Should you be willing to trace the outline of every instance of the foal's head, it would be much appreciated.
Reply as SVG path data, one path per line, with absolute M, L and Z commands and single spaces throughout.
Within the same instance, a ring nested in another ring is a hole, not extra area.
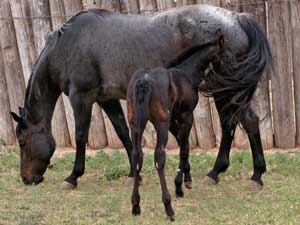
M 51 132 L 40 124 L 34 124 L 28 119 L 24 116 L 24 112 L 22 108 L 20 108 L 20 117 L 15 113 L 11 113 L 15 121 L 17 122 L 16 133 L 20 148 L 20 159 L 21 157 L 20 175 L 24 183 L 29 185 L 33 184 L 37 184 L 43 181 L 43 175 L 47 168 L 50 162 L 50 159 L 54 152 L 55 146 L 55 142 Z

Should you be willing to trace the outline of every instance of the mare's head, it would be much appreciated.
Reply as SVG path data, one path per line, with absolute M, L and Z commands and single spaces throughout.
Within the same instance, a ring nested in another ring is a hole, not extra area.
M 11 114 L 14 120 L 17 122 L 16 133 L 20 148 L 20 175 L 25 185 L 37 184 L 43 181 L 43 175 L 45 172 L 55 149 L 55 142 L 50 130 L 40 124 L 34 124 L 26 117 L 22 108 L 20 108 L 20 116 L 13 112 Z

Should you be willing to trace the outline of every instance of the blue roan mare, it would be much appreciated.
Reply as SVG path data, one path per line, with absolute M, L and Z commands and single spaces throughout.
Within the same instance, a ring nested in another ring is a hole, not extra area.
M 217 56 L 223 49 L 223 36 L 218 34 L 216 39 L 205 44 L 201 45 L 196 45 L 185 51 L 167 65 L 167 68 L 158 67 L 153 69 L 147 68 L 139 69 L 132 77 L 127 90 L 128 116 L 131 131 L 131 135 L 133 146 L 132 157 L 132 164 L 134 176 L 134 183 L 132 197 L 132 211 L 133 215 L 140 215 L 139 175 L 143 165 L 142 136 L 148 120 L 152 122 L 157 133 L 157 140 L 154 155 L 155 166 L 159 176 L 162 192 L 162 198 L 168 218 L 174 221 L 174 212 L 171 203 L 171 196 L 168 190 L 164 172 L 166 153 L 165 149 L 168 141 L 168 129 L 172 132 L 180 145 L 185 151 L 181 153 L 181 158 L 187 158 L 188 153 L 188 139 L 193 123 L 193 113 L 198 101 L 198 88 L 207 67 Z M 191 183 L 190 166 L 188 162 L 180 162 L 177 175 L 175 179 L 176 191 L 176 196 L 183 197 L 182 187 L 183 175 L 186 187 L 191 188 Z
M 203 44 L 215 38 L 216 31 L 221 30 L 224 36 L 225 48 L 213 65 L 215 73 L 205 76 L 201 91 L 214 96 L 220 117 L 222 129 L 222 138 L 219 152 L 215 165 L 208 175 L 208 179 L 214 182 L 218 182 L 218 174 L 225 171 L 229 165 L 229 153 L 236 125 L 239 121 L 248 134 L 254 162 L 254 172 L 251 180 L 257 184 L 262 186 L 262 175 L 266 169 L 258 125 L 259 121 L 257 116 L 252 111 L 249 103 L 264 69 L 272 61 L 267 38 L 257 23 L 248 15 L 235 13 L 221 8 L 204 5 L 195 5 L 170 10 L 151 15 L 123 15 L 102 10 L 89 10 L 80 12 L 69 20 L 58 30 L 51 34 L 33 69 L 26 91 L 24 108 L 20 108 L 20 115 L 11 113 L 18 124 L 16 132 L 21 150 L 21 165 L 20 174 L 25 184 L 40 183 L 55 149 L 55 145 L 51 130 L 51 120 L 55 104 L 59 96 L 63 91 L 69 98 L 75 115 L 76 145 L 76 158 L 72 172 L 65 180 L 65 186 L 72 188 L 76 187 L 78 177 L 83 176 L 85 165 L 85 151 L 93 103 L 98 103 L 108 115 L 127 151 L 130 164 L 132 147 L 128 130 L 119 100 L 126 97 L 126 91 L 131 77 L 138 68 L 164 66 L 179 53 L 193 46 Z M 183 168 L 188 162 L 187 154 L 180 154 Z M 133 177 L 132 165 L 128 176 Z M 180 146 L 180 151 L 184 152 L 186 147 Z

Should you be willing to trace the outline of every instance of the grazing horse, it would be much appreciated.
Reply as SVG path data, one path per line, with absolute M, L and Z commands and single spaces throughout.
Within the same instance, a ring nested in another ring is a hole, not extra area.
M 210 87 L 215 76 L 208 76 L 204 90 L 217 98 L 216 103 L 221 120 L 222 130 L 222 139 L 219 154 L 214 168 L 208 175 L 213 181 L 218 181 L 218 174 L 226 170 L 229 164 L 229 153 L 236 125 L 228 121 L 227 117 L 236 112 L 227 106 L 239 95 L 238 102 L 249 101 L 252 96 L 248 94 L 249 86 L 253 91 L 265 68 L 269 63 L 271 58 L 267 38 L 257 23 L 249 15 L 236 13 L 217 7 L 205 5 L 195 5 L 168 10 L 151 15 L 124 15 L 103 10 L 92 9 L 80 12 L 67 21 L 62 27 L 51 34 L 33 69 L 26 91 L 24 106 L 20 111 L 20 115 L 12 113 L 13 118 L 18 123 L 16 131 L 20 147 L 21 164 L 20 174 L 25 184 L 40 183 L 55 149 L 54 140 L 51 131 L 51 121 L 56 101 L 62 92 L 68 96 L 74 113 L 75 121 L 76 151 L 75 162 L 72 172 L 65 180 L 64 185 L 69 188 L 76 187 L 78 178 L 83 175 L 85 166 L 85 152 L 91 116 L 92 106 L 95 102 L 100 105 L 109 117 L 127 151 L 129 160 L 131 165 L 131 154 L 132 144 L 129 136 L 129 132 L 119 100 L 126 97 L 128 84 L 132 75 L 138 68 L 147 67 L 153 68 L 166 65 L 172 58 L 184 50 L 196 45 L 203 44 L 214 39 L 218 29 L 222 30 L 226 47 L 218 59 L 214 62 L 213 66 L 217 74 L 216 78 L 218 90 L 225 90 L 219 92 Z M 246 108 L 248 116 L 241 120 L 243 126 L 248 133 L 254 160 L 254 174 L 251 179 L 258 184 L 262 184 L 261 177 L 266 169 L 258 127 L 251 124 L 258 124 L 257 116 L 252 112 L 251 108 Z M 129 177 L 133 176 L 132 165 L 130 167 Z M 237 109 L 241 106 L 235 105 Z
M 164 170 L 166 155 L 165 149 L 168 139 L 168 129 L 175 136 L 180 146 L 180 155 L 181 160 L 177 175 L 175 179 L 176 193 L 179 196 L 183 196 L 182 186 L 183 176 L 187 187 L 191 188 L 190 184 L 191 180 L 190 167 L 188 160 L 189 152 L 189 148 L 188 139 L 193 122 L 193 113 L 198 101 L 198 87 L 202 79 L 205 70 L 208 65 L 221 51 L 223 44 L 223 36 L 215 40 L 206 44 L 193 47 L 181 54 L 168 65 L 168 69 L 160 67 L 152 69 L 146 68 L 138 70 L 132 77 L 127 90 L 128 115 L 128 119 L 130 126 L 133 146 L 132 159 L 132 163 L 134 174 L 134 182 L 132 198 L 132 213 L 136 215 L 140 214 L 140 196 L 138 191 L 139 181 L 139 174 L 143 166 L 142 137 L 148 119 L 152 122 L 157 133 L 157 141 L 154 155 L 155 165 L 159 176 L 162 192 L 162 200 L 164 204 L 167 215 L 171 220 L 174 220 L 174 212 L 171 203 L 171 197 L 168 190 L 164 174 Z M 172 127 L 169 126 L 172 122 Z

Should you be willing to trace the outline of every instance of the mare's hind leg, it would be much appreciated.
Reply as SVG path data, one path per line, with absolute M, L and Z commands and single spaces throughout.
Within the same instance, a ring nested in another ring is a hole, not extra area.
M 129 135 L 129 131 L 121 105 L 119 101 L 120 100 L 111 100 L 103 102 L 98 102 L 100 106 L 101 106 L 108 116 L 114 127 L 118 136 L 125 147 L 130 165 L 130 171 L 128 176 L 133 178 L 132 161 L 132 143 Z
M 189 154 L 189 140 L 188 140 L 191 128 L 192 128 L 193 120 L 193 116 L 192 112 L 185 112 L 187 113 L 182 113 L 178 116 L 177 117 L 172 119 L 171 123 L 170 130 L 172 133 L 176 138 L 180 146 L 180 161 L 179 166 L 177 170 L 177 174 L 174 181 L 175 185 L 175 190 L 177 198 L 178 197 L 183 197 L 184 194 L 182 188 L 183 178 L 184 176 L 184 180 L 186 188 L 191 189 L 192 187 L 192 178 L 190 173 Z
M 218 154 L 213 169 L 208 173 L 206 178 L 204 179 L 204 183 L 207 184 L 216 184 L 220 181 L 218 176 L 221 172 L 225 172 L 229 166 L 229 157 L 231 146 L 233 140 L 236 127 L 237 123 L 232 121 L 231 119 L 233 115 L 234 111 L 234 110 L 233 106 L 228 106 L 227 104 L 229 103 L 229 99 L 218 99 L 218 96 L 215 96 L 215 102 L 218 113 L 220 118 L 220 122 L 222 130 L 222 136 Z
M 253 177 L 252 175 L 251 180 L 255 182 L 256 187 L 257 185 L 261 188 L 263 185 L 262 178 L 261 180 L 262 175 L 266 170 L 266 165 L 263 152 L 259 128 L 259 119 L 257 115 L 255 114 L 251 108 L 249 108 L 246 113 L 242 115 L 242 118 L 240 118 L 243 127 L 247 133 L 249 140 L 251 148 L 253 160 L 254 170 Z
M 168 190 L 165 178 L 164 170 L 166 157 L 166 153 L 165 148 L 168 140 L 168 136 L 169 122 L 161 122 L 163 123 L 155 124 L 155 128 L 157 132 L 157 143 L 154 154 L 155 166 L 157 170 L 159 177 L 161 186 L 162 194 L 162 200 L 164 204 L 166 213 L 169 219 L 172 221 L 174 220 L 174 213 L 171 202 L 171 196 Z
M 90 97 L 80 96 L 76 95 L 70 95 L 70 100 L 73 110 L 75 121 L 75 127 L 76 149 L 76 154 L 74 166 L 70 176 L 66 178 L 63 184 L 63 189 L 74 189 L 77 185 L 77 178 L 83 175 L 85 167 L 85 156 L 86 144 L 88 139 L 88 135 L 91 117 L 93 101 Z

